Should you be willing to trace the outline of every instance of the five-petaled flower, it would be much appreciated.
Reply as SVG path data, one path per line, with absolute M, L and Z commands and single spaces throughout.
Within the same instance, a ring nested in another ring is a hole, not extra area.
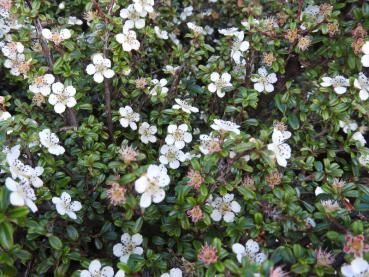
M 216 197 L 213 201 L 212 197 L 210 197 L 209 202 L 210 206 L 213 208 L 212 212 L 210 216 L 214 221 L 218 222 L 222 220 L 223 219 L 226 223 L 230 223 L 234 221 L 235 215 L 240 212 L 241 208 L 241 207 L 238 202 L 234 200 L 234 194 L 226 194 L 222 197 Z
M 168 131 L 165 141 L 168 145 L 175 145 L 178 149 L 182 149 L 184 148 L 186 143 L 190 143 L 192 140 L 192 136 L 190 132 L 188 132 L 188 125 L 186 124 L 182 124 L 178 126 L 173 124 L 172 124 L 168 126 L 167 133 Z
M 191 113 L 195 113 L 199 112 L 199 109 L 190 105 L 187 101 L 176 98 L 175 101 L 178 104 L 173 105 L 172 108 L 176 110 L 178 110 L 180 109 L 186 113 L 191 114 Z
M 344 77 L 340 75 L 339 75 L 332 78 L 330 77 L 322 77 L 323 82 L 320 83 L 320 85 L 324 87 L 328 87 L 332 86 L 333 87 L 335 92 L 340 95 L 346 93 L 347 89 L 347 88 L 349 85 L 349 80 Z
M 240 129 L 239 131 L 240 126 L 233 122 L 229 121 L 222 120 L 218 119 L 214 119 L 214 121 L 212 125 L 210 126 L 213 130 L 225 132 L 233 132 L 238 135 L 240 134 Z
M 48 149 L 48 152 L 54 155 L 60 155 L 64 153 L 65 151 L 65 149 L 61 146 L 59 144 L 59 139 L 56 135 L 56 134 L 51 132 L 50 129 L 44 129 L 43 131 L 39 132 L 39 136 L 41 144 Z
M 236 255 L 238 262 L 241 263 L 243 257 L 247 257 L 251 263 L 252 262 L 259 264 L 263 263 L 266 259 L 267 258 L 265 254 L 261 252 L 259 252 L 260 250 L 259 244 L 255 241 L 251 239 L 249 239 L 246 243 L 245 245 L 239 244 L 241 243 L 236 243 L 232 245 L 232 250 Z
M 277 82 L 277 78 L 275 73 L 272 73 L 268 74 L 267 69 L 266 71 L 265 67 L 262 67 L 258 69 L 258 74 L 252 76 L 251 81 L 254 82 L 254 89 L 258 91 L 259 92 L 273 92 L 274 90 L 274 86 L 273 84 Z
M 359 89 L 359 96 L 362 101 L 364 101 L 368 99 L 369 97 L 369 81 L 368 79 L 363 72 L 360 72 L 358 78 L 357 77 L 354 81 L 354 84 L 355 88 Z
M 165 193 L 164 188 L 169 185 L 170 181 L 169 175 L 167 173 L 167 169 L 163 165 L 157 166 L 159 165 L 150 165 L 148 168 L 146 173 L 136 180 L 135 185 L 135 189 L 141 196 L 140 203 L 140 207 L 145 208 L 149 207 L 152 202 L 159 203 L 163 201 L 165 197 Z
M 48 100 L 50 104 L 54 106 L 54 111 L 59 114 L 63 113 L 65 111 L 66 107 L 71 108 L 75 106 L 76 105 L 76 101 L 74 97 L 76 93 L 76 89 L 72 86 L 70 85 L 65 87 L 61 82 L 57 82 L 53 84 L 52 85 L 52 92 L 49 97 Z
M 183 151 L 179 149 L 174 145 L 170 145 L 164 144 L 160 149 L 160 154 L 159 160 L 161 164 L 166 165 L 173 169 L 177 169 L 180 165 L 180 162 L 182 162 L 186 161 L 186 156 Z
M 136 130 L 137 128 L 137 126 L 136 121 L 137 123 L 140 119 L 140 117 L 139 113 L 135 113 L 131 107 L 130 106 L 120 107 L 119 112 L 121 117 L 120 120 L 120 125 L 121 123 L 122 127 L 127 128 L 129 125 L 132 130 Z
M 50 29 L 44 28 L 46 29 L 42 29 L 42 36 L 47 40 L 52 41 L 55 45 L 59 45 L 61 42 L 70 38 L 71 38 L 71 34 L 70 30 L 66 29 L 62 29 L 59 31 L 51 31 Z
M 208 90 L 213 93 L 215 93 L 216 92 L 219 98 L 220 97 L 221 98 L 225 96 L 225 92 L 224 91 L 233 86 L 232 85 L 230 82 L 231 78 L 231 75 L 228 73 L 223 73 L 222 75 L 218 74 L 220 73 L 214 72 L 210 75 L 210 78 L 213 83 L 210 83 L 208 86 Z
M 82 270 L 80 274 L 80 277 L 113 277 L 114 273 L 113 267 L 107 266 L 102 267 L 101 262 L 98 260 L 92 260 L 90 264 L 88 270 Z
M 128 30 L 124 29 L 122 33 L 117 34 L 115 37 L 118 43 L 122 44 L 123 50 L 129 52 L 133 50 L 138 50 L 140 46 L 140 42 L 137 39 L 136 32 L 132 30 Z
M 65 215 L 65 214 L 72 219 L 77 219 L 77 216 L 75 212 L 79 211 L 83 208 L 82 207 L 81 203 L 78 201 L 71 201 L 71 197 L 67 192 L 63 192 L 60 198 L 58 197 L 54 197 L 53 196 L 52 201 L 55 205 L 57 212 L 61 215 Z
M 44 96 L 48 96 L 51 92 L 51 85 L 54 83 L 55 79 L 54 75 L 50 74 L 46 74 L 44 75 L 38 76 L 33 79 L 32 83 L 29 87 L 29 89 L 32 93 L 36 94 L 40 93 Z
M 148 144 L 149 142 L 154 143 L 155 143 L 157 139 L 155 135 L 157 132 L 157 127 L 146 122 L 143 122 L 140 126 L 138 132 L 140 135 L 140 139 L 144 144 Z
M 93 77 L 94 81 L 98 83 L 102 83 L 105 77 L 106 78 L 112 78 L 115 74 L 113 70 L 111 68 L 111 63 L 110 59 L 104 58 L 102 54 L 98 53 L 92 56 L 92 60 L 93 64 L 89 64 L 86 68 L 86 71 L 88 75 L 93 75 Z
M 25 205 L 30 208 L 32 212 L 36 212 L 38 210 L 37 207 L 34 202 L 36 199 L 35 193 L 27 181 L 23 180 L 22 179 L 19 183 L 8 177 L 5 181 L 5 185 L 7 189 L 11 192 L 10 195 L 10 203 L 15 206 L 25 206 Z
M 290 146 L 284 142 L 291 137 L 291 133 L 289 131 L 285 131 L 274 128 L 272 136 L 272 143 L 268 144 L 267 149 L 273 152 L 273 156 L 276 160 L 279 165 L 283 167 L 287 167 L 287 161 L 291 156 L 291 150 Z
M 143 253 L 143 249 L 140 245 L 142 244 L 143 240 L 143 238 L 141 234 L 136 234 L 132 235 L 132 236 L 127 233 L 124 233 L 121 237 L 121 243 L 115 244 L 113 247 L 113 254 L 117 257 L 119 257 L 120 261 L 124 263 L 127 263 L 129 258 L 131 254 L 142 255 Z

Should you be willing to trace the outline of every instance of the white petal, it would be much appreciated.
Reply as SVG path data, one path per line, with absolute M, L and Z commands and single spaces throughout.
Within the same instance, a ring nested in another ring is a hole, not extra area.
M 113 70 L 109 69 L 108 69 L 103 72 L 105 73 L 103 73 L 105 78 L 112 78 L 115 74 Z
M 141 194 L 142 193 L 145 191 L 148 185 L 148 181 L 146 177 L 147 176 L 141 176 L 137 181 L 136 179 L 135 186 L 135 190 L 139 193 Z
M 93 64 L 89 64 L 86 68 L 86 72 L 88 75 L 92 75 L 95 74 L 96 70 L 95 66 Z
M 102 83 L 104 79 L 103 73 L 102 75 L 100 72 L 96 72 L 98 73 L 95 73 L 93 77 L 94 81 L 98 83 Z
M 259 92 L 263 92 L 264 90 L 264 85 L 263 85 L 260 83 L 255 83 L 254 85 L 254 89 Z
M 222 215 L 219 210 L 215 209 L 214 209 L 211 214 L 210 216 L 213 220 L 217 222 L 221 220 L 222 216 Z
M 340 95 L 345 93 L 347 90 L 347 88 L 345 87 L 337 87 L 334 89 L 336 93 Z
M 220 78 L 220 77 L 219 73 L 215 72 L 213 72 L 210 76 L 211 81 L 215 82 L 219 80 Z
M 102 277 L 113 277 L 114 273 L 114 272 L 113 268 L 109 266 L 105 266 L 101 271 L 102 275 Z
M 131 239 L 134 244 L 137 245 L 137 246 L 142 244 L 143 238 L 141 234 L 134 234 Z
M 362 65 L 365 67 L 369 67 L 369 54 L 365 54 L 367 55 L 362 56 L 361 61 Z
M 48 29 L 42 29 L 42 33 L 43 37 L 49 40 L 50 38 L 51 40 L 52 35 L 51 31 Z
M 9 178 L 6 178 L 5 184 L 8 190 L 9 190 L 14 192 L 18 190 L 18 183 L 12 179 L 8 177 Z
M 232 245 L 232 251 L 236 254 L 244 254 L 245 252 L 245 248 L 242 244 L 238 243 L 236 243 Z
M 55 112 L 60 114 L 64 112 L 66 108 L 66 106 L 64 104 L 60 103 L 56 103 L 54 106 L 54 110 Z
M 100 271 L 101 267 L 101 264 L 99 260 L 94 260 L 90 263 L 89 267 L 89 271 L 92 273 L 94 273 L 96 271 Z
M 24 206 L 25 204 L 25 200 L 22 196 L 22 195 L 17 192 L 12 192 L 10 195 L 10 203 L 15 206 Z
M 159 203 L 163 201 L 165 197 L 165 191 L 161 189 L 160 189 L 152 195 L 152 199 L 154 203 Z
M 228 223 L 230 223 L 234 221 L 235 215 L 233 212 L 226 212 L 223 217 L 224 221 Z
M 149 207 L 151 204 L 152 198 L 151 194 L 145 192 L 145 193 L 142 194 L 140 201 L 140 207 L 145 208 Z
M 114 256 L 119 257 L 121 257 L 123 255 L 124 251 L 124 249 L 123 244 L 119 243 L 117 245 L 116 243 L 113 247 L 113 252 Z

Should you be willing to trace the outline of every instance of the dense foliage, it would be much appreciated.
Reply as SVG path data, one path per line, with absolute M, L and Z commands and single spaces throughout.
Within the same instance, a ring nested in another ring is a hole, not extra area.
M 369 188 L 368 184 L 369 150 L 366 146 L 366 134 L 369 121 L 369 44 L 366 40 L 369 26 L 369 4 L 362 0 L 335 1 L 191 0 L 77 0 L 60 2 L 49 0 L 0 0 L 0 135 L 0 276 L 160 276 L 164 277 L 197 276 L 369 276 Z

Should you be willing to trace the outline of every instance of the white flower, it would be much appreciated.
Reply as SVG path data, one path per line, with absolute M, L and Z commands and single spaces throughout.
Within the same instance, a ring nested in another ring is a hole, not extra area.
M 321 194 L 324 194 L 326 192 L 319 186 L 317 186 L 315 190 L 315 195 L 317 196 Z
M 212 35 L 214 33 L 214 29 L 208 25 L 207 24 L 204 28 L 205 34 L 210 35 Z
M 242 31 L 235 33 L 235 39 L 234 39 L 231 51 L 231 56 L 236 64 L 245 64 L 245 60 L 243 57 L 243 52 L 247 51 L 249 49 L 250 45 L 250 44 L 248 41 L 244 40 L 244 32 Z
M 24 47 L 22 43 L 18 42 L 8 42 L 1 49 L 4 56 L 10 59 L 16 59 L 17 54 L 23 53 L 24 49 Z
M 184 276 L 182 274 L 182 270 L 178 268 L 173 268 L 168 272 L 170 273 L 165 273 L 159 276 L 162 277 L 180 277 Z
M 86 68 L 86 71 L 88 75 L 93 75 L 93 77 L 94 81 L 98 83 L 102 83 L 104 79 L 104 77 L 107 78 L 111 78 L 113 77 L 115 73 L 114 72 L 111 68 L 111 63 L 110 59 L 104 58 L 102 54 L 98 53 L 92 56 L 92 58 L 93 64 L 89 64 Z
M 346 133 L 346 135 L 349 131 L 352 132 L 350 131 L 355 131 L 358 127 L 358 125 L 356 121 L 348 119 L 347 119 L 343 121 L 339 121 L 339 125 L 341 129 L 342 128 L 344 133 Z
M 167 94 L 169 90 L 166 86 L 167 84 L 167 80 L 163 78 L 164 79 L 160 79 L 160 82 L 158 79 L 154 79 L 150 82 L 155 86 L 150 90 L 150 93 L 149 94 L 153 96 L 160 95 L 167 95 Z
M 281 131 L 275 128 L 273 131 L 272 138 L 272 143 L 267 146 L 268 150 L 272 151 L 273 155 L 276 159 L 278 164 L 283 167 L 287 167 L 287 161 L 291 156 L 291 150 L 290 146 L 284 141 L 291 137 L 291 133 L 287 131 Z
M 219 119 L 215 119 L 213 123 L 210 127 L 214 130 L 218 131 L 233 132 L 238 135 L 240 134 L 240 129 L 239 131 L 240 126 L 230 121 L 221 120 Z
M 215 152 L 219 152 L 221 150 L 220 141 L 219 137 L 216 137 L 211 134 L 210 135 L 206 135 L 202 134 L 204 135 L 200 135 L 200 141 L 201 141 L 200 145 L 199 150 L 205 155 L 211 154 Z
M 20 145 L 17 145 L 6 151 L 6 160 L 9 166 L 9 169 L 13 179 L 19 178 L 22 181 L 24 181 L 36 188 L 43 186 L 43 181 L 39 177 L 44 173 L 44 168 L 39 166 L 33 168 L 28 165 L 26 165 L 18 159 L 20 156 Z
M 205 34 L 205 32 L 203 28 L 204 27 L 199 26 L 192 22 L 188 22 L 187 24 L 188 28 L 192 30 L 196 35 Z
M 184 162 L 186 159 L 186 155 L 179 149 L 174 145 L 166 145 L 166 144 L 161 147 L 160 151 L 161 155 L 159 158 L 160 163 L 165 165 L 169 165 L 169 167 L 173 169 L 177 169 L 180 165 L 180 162 Z
M 127 263 L 129 258 L 131 254 L 142 255 L 143 253 L 143 248 L 139 246 L 143 243 L 143 238 L 141 234 L 135 234 L 131 236 L 127 233 L 124 233 L 121 237 L 121 243 L 115 244 L 113 247 L 113 254 L 117 257 L 119 257 L 121 262 L 126 263 Z
M 90 264 L 88 270 L 84 270 L 82 272 L 81 270 L 80 277 L 113 277 L 114 273 L 114 271 L 112 267 L 108 266 L 106 266 L 102 268 L 102 266 L 99 260 L 95 259 L 97 260 L 93 260 Z
M 65 149 L 61 146 L 59 144 L 59 139 L 56 135 L 55 133 L 51 133 L 50 129 L 44 129 L 43 131 L 39 132 L 39 136 L 41 144 L 48 149 L 48 152 L 54 155 L 60 155 L 64 153 L 65 151 Z
M 60 198 L 58 197 L 54 197 L 53 196 L 52 201 L 55 205 L 57 211 L 60 215 L 64 215 L 66 214 L 72 219 L 76 219 L 77 217 L 76 212 L 82 209 L 82 204 L 78 201 L 71 201 L 71 197 L 67 192 L 63 192 Z
M 191 114 L 191 112 L 195 113 L 199 112 L 199 109 L 190 105 L 189 103 L 184 100 L 183 100 L 176 98 L 175 101 L 178 104 L 173 105 L 172 108 L 178 110 L 176 109 L 181 109 L 185 112 Z
M 238 32 L 238 28 L 234 27 L 230 27 L 232 28 L 223 29 L 219 29 L 218 31 L 219 33 L 224 35 L 227 36 L 232 36 L 236 35 L 239 31 Z
M 119 110 L 119 112 L 121 116 L 120 123 L 123 126 L 121 127 L 127 128 L 129 125 L 132 130 L 136 130 L 137 129 L 137 125 L 136 122 L 138 122 L 140 118 L 140 116 L 139 114 L 134 112 L 132 108 L 130 106 L 126 106 L 123 108 L 122 106 Z
M 15 59 L 6 59 L 4 62 L 4 67 L 10 69 L 10 74 L 14 76 L 18 76 L 22 75 L 25 77 L 26 77 L 31 65 L 31 59 L 27 61 L 25 55 L 21 53 L 16 55 Z
M 155 34 L 156 34 L 158 38 L 165 40 L 169 39 L 168 38 L 168 32 L 164 30 L 162 30 L 157 26 L 154 27 Z
M 366 140 L 363 135 L 360 131 L 355 132 L 352 136 L 352 139 L 359 142 L 363 147 L 366 143 Z
M 69 39 L 71 37 L 71 33 L 70 30 L 66 29 L 62 29 L 59 31 L 53 31 L 53 33 L 50 29 L 44 28 L 46 29 L 42 29 L 42 36 L 47 40 L 52 41 L 55 45 L 59 45 L 62 41 Z
M 74 16 L 69 16 L 68 20 L 68 24 L 71 25 L 82 25 L 83 23 L 83 21 Z
M 5 111 L 0 111 L 0 122 L 3 121 L 4 121 L 12 117 L 10 113 Z
M 155 10 L 153 8 L 154 4 L 154 0 L 133 0 L 136 11 L 140 13 L 144 11 L 149 12 L 147 13 L 151 13 Z
M 273 92 L 274 88 L 273 84 L 277 82 L 277 78 L 275 73 L 268 74 L 267 69 L 266 71 L 265 67 L 262 67 L 258 69 L 258 74 L 252 77 L 251 81 L 255 83 L 253 88 L 259 92 Z
M 238 202 L 233 200 L 234 198 L 234 194 L 226 194 L 222 197 L 216 197 L 214 201 L 211 196 L 209 203 L 213 210 L 210 216 L 214 221 L 218 222 L 222 220 L 223 219 L 226 223 L 230 223 L 234 221 L 235 215 L 236 214 L 240 212 L 241 208 Z
M 213 93 L 216 92 L 219 98 L 220 97 L 221 98 L 225 96 L 225 94 L 223 91 L 224 88 L 228 89 L 226 88 L 232 87 L 232 84 L 230 83 L 231 77 L 232 76 L 228 73 L 223 73 L 220 77 L 220 74 L 216 72 L 213 72 L 210 76 L 210 78 L 213 83 L 209 84 L 208 86 L 208 90 Z
M 155 135 L 157 132 L 157 127 L 146 122 L 143 122 L 140 126 L 138 131 L 141 136 L 140 137 L 141 141 L 145 144 L 146 144 L 150 143 L 148 142 L 155 143 L 157 139 Z
M 132 30 L 123 30 L 123 33 L 120 33 L 115 36 L 116 39 L 118 43 L 122 44 L 123 50 L 129 52 L 133 50 L 138 50 L 140 46 L 140 42 L 137 39 L 136 32 Z
M 167 130 L 168 132 L 167 137 L 166 135 L 165 142 L 169 145 L 174 145 L 179 149 L 181 149 L 185 147 L 185 143 L 189 143 L 192 141 L 192 137 L 191 133 L 188 132 L 188 125 L 184 124 L 182 124 L 178 126 L 176 125 L 169 125 Z
M 193 13 L 193 7 L 191 6 L 187 6 L 189 7 L 185 7 L 183 11 L 182 11 L 180 15 L 180 19 L 183 21 L 185 21 L 187 17 L 191 16 Z
M 246 257 L 252 262 L 259 264 L 263 263 L 266 259 L 267 258 L 265 254 L 260 252 L 259 254 L 260 249 L 259 244 L 255 241 L 251 239 L 249 239 L 244 246 L 240 243 L 236 243 L 232 245 L 232 250 L 236 255 L 238 262 L 242 263 L 242 257 Z
M 54 111 L 59 114 L 63 113 L 67 107 L 71 108 L 75 106 L 76 105 L 76 101 L 74 97 L 76 93 L 76 89 L 72 86 L 69 86 L 65 87 L 61 82 L 57 82 L 53 84 L 52 85 L 52 92 L 50 95 L 48 100 L 50 104 L 54 106 Z
M 124 28 L 128 30 L 129 29 L 135 28 L 140 29 L 144 28 L 145 24 L 145 20 L 141 17 L 146 17 L 147 13 L 146 9 L 141 11 L 142 12 L 138 12 L 135 8 L 133 3 L 126 8 L 121 10 L 120 13 L 120 17 L 126 20 L 124 24 Z
M 25 205 L 30 208 L 32 212 L 36 212 L 38 210 L 36 205 L 35 205 L 33 201 L 35 201 L 36 197 L 33 189 L 32 189 L 27 181 L 23 180 L 19 183 L 8 177 L 5 181 L 5 185 L 7 189 L 11 192 L 10 195 L 10 203 L 15 206 L 25 206 Z
M 359 163 L 363 166 L 368 166 L 369 164 L 369 155 L 365 153 L 361 153 L 359 158 L 358 159 Z
M 138 193 L 142 194 L 140 201 L 140 207 L 145 208 L 149 207 L 152 202 L 159 203 L 163 201 L 165 197 L 165 192 L 163 188 L 169 185 L 170 179 L 167 173 L 167 169 L 162 165 L 159 166 L 155 165 L 150 165 L 146 173 L 136 180 L 135 185 L 135 189 Z
M 118 270 L 114 277 L 125 277 L 125 272 L 122 270 Z
M 179 66 L 166 65 L 163 69 L 164 72 L 167 73 L 172 74 L 170 75 L 175 75 L 176 72 L 179 68 Z
M 368 78 L 363 74 L 365 73 L 360 72 L 358 78 L 354 80 L 354 87 L 360 90 L 359 95 L 360 99 L 363 101 L 367 100 L 369 97 L 369 83 Z
M 323 82 L 320 83 L 320 85 L 324 87 L 328 87 L 333 86 L 335 92 L 340 95 L 345 93 L 347 90 L 348 85 L 349 87 L 349 80 L 344 77 L 340 75 L 338 75 L 333 78 L 329 77 L 322 77 Z
M 369 41 L 367 41 L 362 47 L 362 51 L 364 54 L 361 59 L 361 62 L 364 67 L 369 67 Z
M 310 227 L 314 228 L 316 227 L 316 223 L 314 219 L 310 217 L 306 218 L 305 221 L 306 225 L 310 226 Z
M 346 277 L 365 277 L 369 276 L 369 263 L 362 258 L 360 257 L 356 257 L 349 265 L 345 265 L 341 267 L 341 273 Z
M 55 77 L 51 74 L 46 74 L 34 78 L 32 83 L 29 87 L 29 89 L 32 93 L 36 94 L 40 93 L 44 96 L 48 96 L 51 92 L 51 86 L 54 82 L 55 81 Z
M 172 41 L 174 44 L 179 45 L 181 44 L 178 38 L 177 39 L 177 35 L 173 33 L 169 33 L 169 37 Z

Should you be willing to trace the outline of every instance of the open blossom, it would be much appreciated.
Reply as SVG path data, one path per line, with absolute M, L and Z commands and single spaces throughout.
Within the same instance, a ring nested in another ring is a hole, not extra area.
M 272 73 L 268 74 L 267 69 L 266 71 L 265 67 L 262 67 L 258 69 L 258 74 L 254 75 L 251 79 L 252 82 L 254 82 L 254 89 L 259 92 L 273 92 L 274 90 L 274 86 L 273 84 L 277 82 L 277 78 L 275 73 Z
M 114 256 L 119 257 L 121 262 L 126 263 L 127 263 L 129 258 L 131 254 L 142 255 L 143 253 L 143 249 L 140 245 L 142 244 L 143 240 L 143 238 L 141 234 L 136 234 L 132 235 L 132 236 L 127 233 L 124 233 L 121 237 L 121 243 L 115 244 L 113 248 L 113 252 Z
M 359 96 L 362 101 L 364 101 L 368 99 L 369 97 L 369 82 L 368 78 L 363 74 L 365 73 L 360 72 L 358 78 L 354 80 L 354 84 L 355 88 L 359 89 Z
M 122 106 L 119 110 L 120 116 L 121 116 L 120 121 L 120 125 L 121 123 L 122 127 L 127 128 L 129 125 L 132 130 L 136 130 L 137 128 L 137 126 L 136 121 L 137 123 L 140 119 L 140 115 L 139 114 L 134 112 L 132 108 L 130 106 L 126 106 L 123 108 Z
M 369 164 L 369 155 L 365 153 L 361 153 L 358 159 L 359 163 L 363 166 L 368 166 Z
M 228 73 L 223 73 L 221 76 L 219 73 L 215 72 L 213 72 L 210 76 L 212 83 L 208 85 L 208 90 L 213 93 L 217 92 L 218 97 L 223 98 L 225 95 L 224 89 L 226 89 L 233 86 L 232 85 L 230 82 L 231 78 L 231 75 Z
M 39 136 L 41 144 L 48 149 L 49 153 L 53 154 L 54 155 L 60 155 L 64 153 L 65 151 L 65 149 L 61 146 L 59 144 L 59 138 L 53 133 L 51 133 L 50 129 L 45 129 L 39 133 Z
M 71 36 L 71 34 L 70 30 L 66 29 L 62 29 L 59 31 L 51 31 L 50 29 L 44 28 L 46 29 L 42 29 L 42 36 L 47 40 L 52 41 L 55 45 L 59 45 L 62 41 L 69 39 Z
M 148 144 L 149 142 L 154 143 L 155 143 L 157 139 L 155 135 L 157 132 L 157 127 L 146 122 L 143 122 L 140 126 L 138 131 L 140 135 L 140 139 L 144 144 Z
M 54 111 L 59 114 L 63 113 L 65 111 L 66 107 L 70 108 L 74 107 L 77 103 L 74 97 L 76 93 L 76 89 L 72 86 L 71 85 L 66 87 L 60 82 L 55 82 L 57 83 L 52 84 L 52 92 L 50 95 L 48 100 L 50 104 L 54 106 Z
M 150 82 L 154 85 L 153 87 L 150 91 L 150 95 L 154 96 L 159 95 L 167 95 L 167 94 L 169 90 L 166 86 L 168 82 L 167 80 L 163 78 L 164 79 L 160 79 L 160 82 L 158 79 L 154 79 Z
M 98 83 L 102 83 L 105 77 L 106 78 L 112 78 L 115 74 L 113 70 L 111 68 L 111 63 L 110 59 L 104 58 L 102 54 L 98 53 L 92 56 L 92 60 L 93 64 L 89 64 L 86 68 L 86 71 L 88 75 L 93 75 L 93 77 L 94 81 Z
M 184 124 L 179 125 L 179 126 L 172 124 L 168 126 L 167 133 L 168 131 L 165 141 L 168 145 L 175 145 L 178 149 L 182 149 L 184 148 L 186 143 L 190 143 L 192 140 L 192 136 L 190 132 L 188 132 L 188 125 Z
M 8 177 L 5 181 L 5 185 L 7 189 L 11 192 L 10 195 L 10 203 L 15 206 L 26 206 L 30 208 L 32 212 L 36 212 L 38 210 L 37 207 L 33 201 L 37 200 L 36 199 L 35 193 L 27 181 L 23 180 L 19 182 L 19 183 Z
M 245 52 L 249 49 L 250 45 L 250 44 L 248 41 L 244 40 L 244 32 L 242 31 L 238 32 L 236 32 L 234 36 L 235 38 L 233 42 L 233 43 L 231 51 L 231 56 L 235 63 L 238 64 L 243 64 L 245 63 L 245 59 L 243 57 L 243 52 Z
M 238 28 L 234 27 L 230 27 L 232 28 L 220 29 L 218 31 L 219 33 L 224 35 L 227 36 L 232 36 L 236 35 L 239 31 Z
M 284 142 L 291 137 L 291 133 L 288 131 L 282 131 L 276 128 L 274 128 L 272 136 L 272 143 L 268 144 L 268 150 L 272 151 L 273 152 L 273 156 L 277 161 L 277 162 L 280 166 L 285 167 L 287 166 L 287 161 L 291 156 L 291 150 L 290 146 Z
M 198 255 L 198 259 L 203 262 L 205 266 L 209 266 L 211 264 L 216 263 L 218 259 L 217 250 L 216 248 L 207 244 L 205 244 L 200 251 Z
M 363 256 L 363 252 L 368 252 L 369 250 L 369 245 L 364 243 L 365 237 L 362 235 L 358 235 L 354 236 L 350 235 L 346 235 L 345 237 L 346 243 L 343 249 L 344 252 L 347 253 L 353 253 L 355 257 L 361 257 Z
M 343 132 L 347 134 L 349 132 L 357 130 L 358 126 L 357 122 L 353 120 L 347 119 L 343 120 L 345 121 L 339 121 L 339 125 L 343 130 Z
M 169 185 L 170 181 L 169 175 L 167 173 L 167 169 L 163 165 L 157 166 L 159 165 L 150 165 L 147 170 L 146 174 L 140 177 L 135 183 L 135 189 L 138 193 L 142 194 L 140 201 L 140 207 L 145 208 L 149 207 L 152 202 L 159 203 L 163 201 L 165 197 L 165 192 L 163 188 Z
M 187 8 L 186 6 L 180 14 L 180 19 L 183 21 L 185 21 L 187 17 L 191 16 L 193 13 L 193 6 L 188 6 Z
M 328 87 L 332 86 L 333 87 L 335 92 L 340 95 L 346 93 L 347 89 L 347 88 L 349 85 L 349 80 L 344 77 L 340 75 L 339 75 L 332 78 L 330 77 L 322 77 L 323 82 L 320 83 L 320 85 L 324 87 Z
M 17 54 L 15 58 L 13 59 L 6 59 L 4 62 L 4 67 L 10 69 L 10 74 L 14 76 L 18 76 L 23 75 L 25 78 L 31 67 L 31 59 L 27 60 L 26 59 L 25 55 L 21 53 L 22 54 Z
M 202 134 L 201 136 L 200 134 L 200 139 L 201 143 L 199 149 L 204 155 L 206 155 L 214 153 L 219 152 L 222 150 L 219 137 L 217 137 L 212 134 L 208 135 Z
M 209 202 L 210 206 L 214 209 L 213 210 L 210 216 L 213 220 L 217 222 L 222 220 L 223 219 L 226 223 L 230 223 L 234 221 L 235 215 L 236 214 L 240 212 L 241 208 L 241 207 L 237 201 L 233 200 L 234 198 L 234 194 L 226 194 L 222 197 L 216 197 L 213 201 L 211 196 Z
M 178 268 L 173 268 L 167 273 L 161 274 L 160 277 L 180 277 L 184 276 L 182 274 L 182 270 Z
M 205 34 L 204 28 L 200 26 L 199 26 L 192 22 L 188 22 L 187 25 L 189 29 L 193 31 L 196 36 L 198 36 L 202 34 Z
M 169 167 L 173 169 L 177 169 L 180 165 L 180 162 L 184 162 L 186 159 L 186 155 L 179 149 L 174 145 L 166 145 L 166 144 L 162 146 L 160 150 L 160 154 L 161 154 L 159 158 L 160 163 L 165 165 L 169 165 Z
M 120 33 L 115 36 L 116 39 L 118 43 L 122 44 L 123 50 L 129 52 L 133 50 L 138 50 L 140 46 L 140 42 L 137 39 L 136 32 L 132 30 L 123 30 L 123 33 Z
M 69 16 L 68 19 L 68 23 L 66 24 L 71 25 L 79 25 L 79 26 L 83 24 L 83 21 L 80 19 L 74 16 Z
M 51 92 L 51 85 L 54 83 L 55 79 L 54 75 L 50 74 L 46 74 L 44 75 L 38 76 L 33 79 L 32 83 L 29 87 L 29 89 L 32 93 L 37 94 L 39 93 L 43 95 L 44 96 L 48 96 Z
M 24 49 L 24 47 L 22 43 L 20 42 L 7 42 L 1 49 L 4 56 L 10 59 L 16 59 L 17 55 L 18 54 L 23 53 Z
M 165 40 L 166 40 L 170 37 L 168 37 L 168 32 L 164 30 L 162 30 L 157 26 L 154 27 L 155 34 L 156 34 L 158 38 Z
M 104 277 L 113 277 L 114 273 L 114 271 L 112 267 L 108 266 L 102 267 L 102 266 L 99 260 L 93 260 L 90 264 L 88 270 L 82 270 L 80 274 L 80 277 L 95 277 L 99 276 Z
M 366 140 L 361 131 L 359 131 L 355 132 L 352 136 L 352 140 L 357 141 L 363 146 L 366 144 Z
M 180 109 L 185 112 L 191 114 L 192 112 L 195 113 L 199 112 L 199 109 L 190 105 L 187 101 L 176 98 L 175 101 L 178 104 L 173 105 L 172 108 L 177 110 Z
M 238 262 L 242 262 L 242 257 L 247 257 L 251 263 L 252 262 L 259 264 L 263 263 L 266 259 L 267 258 L 265 254 L 261 252 L 259 252 L 260 250 L 259 244 L 255 241 L 251 239 L 250 239 L 246 242 L 245 246 L 239 243 L 236 243 L 232 245 L 232 250 L 236 255 Z
M 240 134 L 240 129 L 239 131 L 240 126 L 230 121 L 227 121 L 218 119 L 214 119 L 214 123 L 210 126 L 213 130 L 220 131 L 229 132 L 233 132 L 238 135 Z
M 369 41 L 366 41 L 362 47 L 362 51 L 364 54 L 361 58 L 361 62 L 364 67 L 369 67 Z
M 342 266 L 341 269 L 341 273 L 346 277 L 365 277 L 369 276 L 369 264 L 367 261 L 360 257 L 356 257 L 354 260 L 353 259 L 349 265 L 346 265 L 348 264 Z
M 71 197 L 67 192 L 63 192 L 60 198 L 58 197 L 54 197 L 53 196 L 52 201 L 55 205 L 57 212 L 61 215 L 65 215 L 65 214 L 72 219 L 76 219 L 77 217 L 76 213 L 75 212 L 79 211 L 83 208 L 82 207 L 81 203 L 78 201 L 71 201 Z
M 133 3 L 126 8 L 120 10 L 120 17 L 124 19 L 125 19 L 124 26 L 125 29 L 130 29 L 135 28 L 140 29 L 144 28 L 145 24 L 145 19 L 142 19 L 147 16 L 147 11 L 145 10 L 140 11 L 142 12 L 138 12 L 135 8 Z
M 153 8 L 154 4 L 154 0 L 133 0 L 134 4 L 134 8 L 135 8 L 137 12 L 142 13 L 140 12 L 146 11 L 147 13 L 151 13 L 155 10 Z

